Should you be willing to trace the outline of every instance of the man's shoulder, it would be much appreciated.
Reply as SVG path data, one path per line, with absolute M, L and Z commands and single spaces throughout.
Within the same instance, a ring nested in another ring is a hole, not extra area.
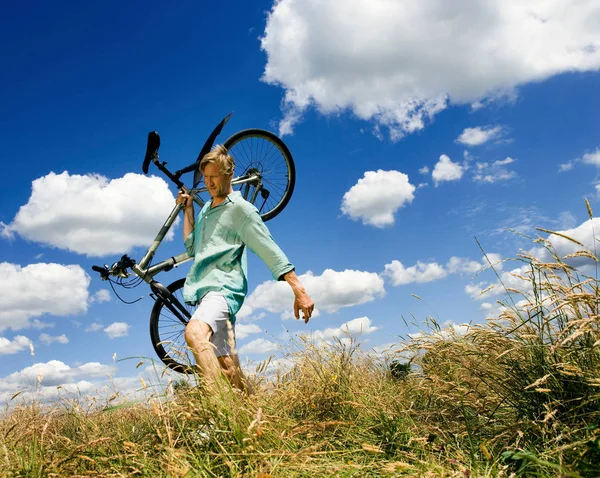
M 257 208 L 251 203 L 245 199 L 243 197 L 239 191 L 235 191 L 228 196 L 231 202 L 232 206 L 232 212 L 239 214 L 241 214 L 245 216 L 253 212 L 257 212 Z

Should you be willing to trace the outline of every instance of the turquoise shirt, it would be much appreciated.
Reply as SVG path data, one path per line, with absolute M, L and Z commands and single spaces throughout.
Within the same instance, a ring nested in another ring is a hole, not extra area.
M 187 276 L 183 291 L 184 302 L 196 305 L 208 291 L 216 291 L 223 294 L 228 304 L 231 322 L 235 322 L 235 315 L 242 306 L 247 290 L 247 269 L 246 246 L 263 260 L 276 280 L 283 280 L 282 276 L 295 268 L 275 242 L 255 207 L 243 198 L 239 192 L 235 191 L 229 194 L 222 204 L 211 208 L 212 200 L 206 203 L 196 218 L 194 228 L 184 242 L 188 253 L 195 260 Z

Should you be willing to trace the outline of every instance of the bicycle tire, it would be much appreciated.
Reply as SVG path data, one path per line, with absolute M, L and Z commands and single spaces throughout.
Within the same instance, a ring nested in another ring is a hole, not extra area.
M 293 193 L 296 178 L 294 161 L 288 148 L 279 137 L 268 131 L 254 128 L 239 131 L 227 139 L 223 144 L 234 159 L 236 164 L 235 170 L 236 176 L 241 176 L 247 173 L 251 168 L 260 171 L 265 189 L 269 191 L 269 196 L 260 207 L 256 206 L 264 222 L 273 218 L 283 210 L 288 203 Z
M 180 373 L 190 374 L 194 372 L 195 365 L 192 354 L 185 341 L 184 334 L 186 324 L 182 323 L 165 305 L 165 301 L 161 298 L 157 298 L 150 315 L 150 334 L 153 347 L 160 360 L 169 368 Z M 170 284 L 167 288 L 188 310 L 192 315 L 195 307 L 184 303 L 182 294 L 185 278 L 181 278 Z

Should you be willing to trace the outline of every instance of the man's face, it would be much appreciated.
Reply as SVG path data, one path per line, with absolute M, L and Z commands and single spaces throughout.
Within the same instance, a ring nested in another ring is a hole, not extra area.
M 231 189 L 231 180 L 233 175 L 225 175 L 221 173 L 218 165 L 214 163 L 208 163 L 204 168 L 203 173 L 204 181 L 212 198 L 221 198 L 227 196 Z

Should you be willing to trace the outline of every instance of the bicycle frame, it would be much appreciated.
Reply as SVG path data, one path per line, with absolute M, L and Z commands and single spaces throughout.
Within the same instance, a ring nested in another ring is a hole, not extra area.
M 152 291 L 156 296 L 165 302 L 165 306 L 184 324 L 191 318 L 190 314 L 181 302 L 162 284 L 154 279 L 157 274 L 163 271 L 167 271 L 178 265 L 193 259 L 186 251 L 150 266 L 157 250 L 181 211 L 182 205 L 176 204 L 141 260 L 137 262 L 125 255 L 111 267 L 92 266 L 92 269 L 100 273 L 103 280 L 107 280 L 110 275 L 126 278 L 130 275 L 127 271 L 128 268 L 143 281 L 149 284 Z M 188 166 L 173 173 L 166 168 L 166 162 L 159 161 L 158 152 L 160 145 L 160 137 L 157 132 L 153 131 L 148 134 L 148 140 L 146 152 L 142 166 L 143 171 L 146 175 L 151 162 L 184 193 L 190 196 L 195 203 L 202 208 L 206 204 L 197 194 L 208 191 L 206 187 L 196 188 L 202 179 L 202 173 L 199 168 L 201 160 L 211 148 L 216 138 L 231 115 L 230 113 L 216 126 L 204 145 L 196 161 Z M 240 186 L 240 191 L 244 199 L 254 204 L 260 191 L 262 198 L 266 201 L 269 196 L 269 192 L 263 188 L 263 180 L 261 171 L 252 167 L 241 176 L 231 180 L 232 186 Z M 194 171 L 193 188 L 189 188 L 180 180 L 181 174 Z M 250 198 L 251 186 L 255 187 Z
M 177 371 L 188 370 L 172 353 L 178 353 L 178 346 L 184 347 L 182 332 L 191 318 L 192 308 L 181 297 L 186 280 L 181 278 L 166 286 L 156 280 L 156 276 L 161 272 L 170 270 L 179 265 L 192 260 L 194 256 L 185 251 L 154 264 L 152 262 L 163 240 L 171 229 L 183 207 L 181 204 L 175 204 L 150 246 L 138 263 L 126 254 L 110 266 L 93 265 L 92 269 L 100 274 L 101 280 L 108 280 L 114 292 L 113 283 L 130 289 L 143 282 L 147 283 L 152 291 L 150 295 L 155 301 L 150 318 L 150 333 L 153 345 L 160 359 L 169 367 Z M 244 199 L 254 205 L 264 221 L 273 218 L 285 207 L 294 189 L 295 169 L 291 154 L 280 138 L 268 131 L 254 128 L 239 131 L 225 141 L 224 146 L 242 159 L 243 174 L 231 180 L 232 187 L 239 192 Z M 202 159 L 211 149 L 216 138 L 229 118 L 229 114 L 217 126 L 206 141 L 196 161 L 173 173 L 166 168 L 166 162 L 159 161 L 160 137 L 156 131 L 149 132 L 146 153 L 141 169 L 146 175 L 151 162 L 176 185 L 177 189 L 186 194 L 202 209 L 206 204 L 199 194 L 208 192 L 207 187 L 201 187 L 202 173 L 199 166 Z M 191 189 L 180 180 L 183 174 L 193 172 L 194 176 Z M 177 342 L 174 349 L 164 343 Z M 174 326 L 178 336 L 170 335 Z M 125 281 L 132 273 L 137 277 Z M 169 326 L 159 326 L 166 320 Z M 115 292 L 124 303 L 134 303 L 125 301 Z

